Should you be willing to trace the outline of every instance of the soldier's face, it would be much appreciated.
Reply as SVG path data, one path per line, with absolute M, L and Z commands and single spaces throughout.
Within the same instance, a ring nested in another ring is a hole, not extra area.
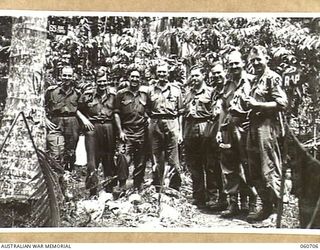
M 192 70 L 190 75 L 191 81 L 191 83 L 192 87 L 199 88 L 200 88 L 204 80 L 204 76 L 200 69 L 195 69 L 193 70 Z
M 223 85 L 226 79 L 226 75 L 222 65 L 217 65 L 213 67 L 210 72 L 209 75 L 210 82 L 212 86 L 221 85 L 219 84 Z
M 105 76 L 97 78 L 96 83 L 97 83 L 97 87 L 99 91 L 104 91 L 106 90 L 108 85 L 107 81 L 107 77 Z
M 265 70 L 267 66 L 268 60 L 266 56 L 260 53 L 256 54 L 251 54 L 250 62 L 252 65 L 255 71 L 255 74 L 260 74 L 261 76 Z
M 61 79 L 63 84 L 66 85 L 70 85 L 70 84 L 74 79 L 74 74 L 72 68 L 63 68 L 62 71 Z
M 163 65 L 164 66 L 158 66 L 156 72 L 157 76 L 160 82 L 161 81 L 167 81 L 169 76 L 169 74 L 168 67 Z
M 231 54 L 228 59 L 228 69 L 230 74 L 235 75 L 240 75 L 242 71 L 244 65 L 242 61 L 241 57 L 235 54 Z
M 129 78 L 130 84 L 131 87 L 135 87 L 139 86 L 140 78 L 140 73 L 137 71 L 132 71 Z

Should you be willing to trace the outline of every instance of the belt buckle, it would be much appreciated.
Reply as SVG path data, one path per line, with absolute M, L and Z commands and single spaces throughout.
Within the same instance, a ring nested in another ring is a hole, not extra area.
M 219 146 L 221 149 L 230 149 L 231 148 L 231 144 L 220 143 Z

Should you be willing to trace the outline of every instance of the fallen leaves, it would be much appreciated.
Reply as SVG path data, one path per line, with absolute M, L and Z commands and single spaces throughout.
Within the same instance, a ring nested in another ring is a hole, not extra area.
M 82 167 L 73 172 L 67 174 L 67 184 L 71 188 L 68 192 L 73 195 L 65 202 L 63 211 L 62 226 L 67 227 L 97 227 L 120 228 L 137 228 L 145 230 L 151 230 L 165 228 L 178 228 L 205 229 L 214 228 L 218 229 L 227 228 L 275 228 L 275 216 L 271 217 L 264 221 L 253 224 L 246 223 L 245 216 L 239 216 L 229 219 L 220 218 L 220 214 L 204 210 L 200 210 L 195 206 L 190 204 L 190 200 L 192 196 L 192 187 L 190 177 L 188 173 L 183 173 L 182 180 L 182 187 L 179 192 L 168 187 L 164 187 L 161 194 L 157 193 L 155 188 L 147 177 L 141 191 L 134 190 L 129 181 L 128 187 L 119 194 L 113 194 L 100 191 L 97 196 L 89 198 L 89 193 L 84 187 L 85 174 L 80 179 Z M 298 228 L 298 218 L 297 202 L 291 194 L 289 203 L 284 204 L 284 213 L 282 223 L 284 228 Z M 149 168 L 145 171 L 148 175 Z

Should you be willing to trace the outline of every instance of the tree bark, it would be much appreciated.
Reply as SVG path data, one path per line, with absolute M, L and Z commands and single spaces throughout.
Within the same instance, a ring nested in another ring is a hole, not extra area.
M 0 197 L 1 209 L 1 217 L 6 217 L 1 219 L 2 226 L 37 226 L 22 219 L 28 212 L 32 213 L 32 201 L 40 199 L 39 187 L 45 183 L 44 178 L 39 162 L 35 147 L 42 150 L 45 148 L 46 140 L 44 100 L 44 70 L 47 39 L 47 17 L 33 17 L 18 17 L 13 20 L 12 31 L 12 36 L 7 97 L 0 132 L 1 151 L 0 152 L 0 187 L 1 193 Z M 16 123 L 12 128 L 12 123 L 19 113 L 24 112 L 30 131 L 29 131 L 21 114 Z M 18 207 L 13 204 L 28 204 L 29 206 Z
M 30 122 L 32 134 L 35 140 L 36 146 L 40 149 L 45 149 L 45 128 L 44 119 L 45 115 L 44 108 L 44 70 L 47 34 L 46 30 L 47 22 L 47 18 L 19 17 L 13 21 L 9 74 L 6 103 L 4 111 L 4 115 L 1 126 L 0 138 L 7 134 L 12 122 L 18 113 L 23 111 Z

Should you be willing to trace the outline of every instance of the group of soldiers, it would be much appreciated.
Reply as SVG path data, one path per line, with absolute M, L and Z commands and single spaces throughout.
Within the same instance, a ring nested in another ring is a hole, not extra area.
M 66 66 L 61 71 L 61 83 L 48 87 L 45 97 L 48 130 L 47 147 L 50 154 L 68 170 L 72 170 L 75 162 L 75 153 L 81 126 L 84 132 L 87 157 L 87 168 L 86 187 L 92 195 L 96 194 L 99 177 L 97 173 L 98 165 L 102 165 L 104 177 L 108 182 L 105 186 L 106 192 L 112 192 L 114 188 L 125 188 L 129 173 L 129 167 L 133 163 L 133 185 L 138 192 L 143 186 L 148 153 L 150 147 L 153 170 L 153 184 L 159 192 L 166 176 L 169 180 L 169 187 L 179 191 L 182 182 L 181 177 L 182 172 L 179 156 L 179 145 L 183 143 L 187 168 L 192 177 L 193 204 L 200 208 L 205 208 L 221 212 L 221 216 L 226 218 L 236 216 L 240 213 L 247 213 L 247 220 L 251 222 L 264 220 L 273 213 L 280 195 L 281 169 L 281 158 L 278 141 L 281 134 L 280 112 L 287 106 L 287 97 L 282 88 L 282 78 L 268 67 L 268 57 L 266 49 L 261 46 L 253 46 L 247 58 L 254 70 L 254 75 L 247 74 L 241 53 L 235 49 L 226 56 L 226 62 L 216 61 L 208 73 L 201 65 L 195 65 L 191 68 L 188 80 L 184 86 L 168 80 L 170 67 L 164 62 L 157 64 L 156 77 L 148 86 L 142 84 L 142 72 L 134 69 L 127 74 L 128 84 L 117 90 L 109 84 L 107 71 L 98 70 L 91 87 L 77 88 L 72 67 Z M 257 211 L 257 199 L 259 195 L 263 207 Z

